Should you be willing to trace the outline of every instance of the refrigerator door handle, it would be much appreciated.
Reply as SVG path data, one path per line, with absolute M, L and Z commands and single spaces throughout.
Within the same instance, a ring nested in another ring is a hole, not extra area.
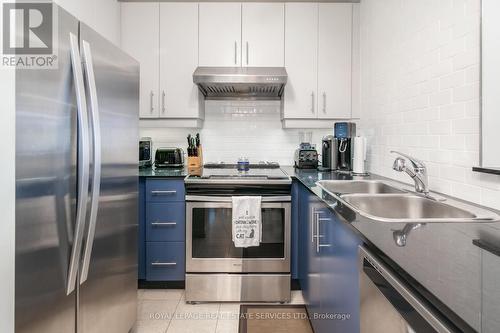
M 77 209 L 75 227 L 68 271 L 66 290 L 67 295 L 71 294 L 75 289 L 76 281 L 77 278 L 84 232 L 85 226 L 88 197 L 90 159 L 89 143 L 90 139 L 86 97 L 84 84 L 82 64 L 80 55 L 78 37 L 70 32 L 71 62 L 76 95 L 77 107 L 78 139 L 78 163 L 77 168 L 78 172 L 77 205 Z
M 93 154 L 92 175 L 91 198 L 91 203 L 89 223 L 84 251 L 83 256 L 82 267 L 80 275 L 80 284 L 82 284 L 87 280 L 95 233 L 99 205 L 101 174 L 101 137 L 100 128 L 99 109 L 96 84 L 91 49 L 90 44 L 86 41 L 82 39 L 83 57 L 86 79 L 86 86 L 90 101 L 90 118 L 92 126 L 93 140 Z

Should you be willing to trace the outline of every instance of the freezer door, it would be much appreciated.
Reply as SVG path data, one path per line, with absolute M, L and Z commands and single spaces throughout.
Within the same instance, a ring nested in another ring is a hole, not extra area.
M 87 97 L 92 132 L 91 137 L 94 149 L 91 155 L 91 189 L 89 211 L 89 223 L 86 231 L 79 280 L 80 286 L 79 297 L 78 332 L 92 333 L 96 332 L 117 333 L 128 332 L 135 322 L 137 303 L 137 273 L 138 267 L 137 252 L 138 204 L 138 160 L 137 156 L 139 139 L 138 127 L 139 109 L 139 66 L 137 62 L 84 24 L 80 22 L 80 48 L 84 63 Z M 100 161 L 100 168 L 95 166 Z
M 16 206 L 15 329 L 17 333 L 32 332 L 42 333 L 65 332 L 74 332 L 76 319 L 76 292 L 72 291 L 67 296 L 69 266 L 73 243 L 77 206 L 77 120 L 78 116 L 70 51 L 70 32 L 78 37 L 78 21 L 62 9 L 57 7 L 58 27 L 58 69 L 17 69 L 16 74 Z

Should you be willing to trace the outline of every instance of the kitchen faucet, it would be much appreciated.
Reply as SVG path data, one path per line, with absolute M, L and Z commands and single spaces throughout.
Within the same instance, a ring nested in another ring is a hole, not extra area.
M 413 157 L 403 153 L 396 151 L 391 151 L 391 153 L 397 154 L 401 156 L 396 158 L 393 165 L 393 170 L 400 172 L 405 172 L 414 180 L 415 184 L 415 189 L 417 193 L 422 193 L 428 197 L 429 191 L 428 185 L 429 181 L 426 165 L 421 161 Z M 414 169 L 406 167 L 406 162 L 405 158 L 410 161 Z

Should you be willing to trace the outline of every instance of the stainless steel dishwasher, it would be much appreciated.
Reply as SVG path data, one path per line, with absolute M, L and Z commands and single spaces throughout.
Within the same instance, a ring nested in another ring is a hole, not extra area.
M 446 322 L 444 318 L 433 310 L 431 305 L 424 300 L 407 285 L 386 265 L 376 256 L 364 247 L 359 246 L 360 310 L 360 333 L 409 333 L 456 332 Z

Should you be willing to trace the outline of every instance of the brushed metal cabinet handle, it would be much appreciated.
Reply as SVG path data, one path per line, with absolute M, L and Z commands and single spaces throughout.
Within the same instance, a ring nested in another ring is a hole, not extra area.
M 314 96 L 314 92 L 312 92 L 311 95 L 311 111 L 314 115 L 315 111 L 315 107 Z
M 316 253 L 319 253 L 320 251 L 320 238 L 322 238 L 319 234 L 320 231 L 319 226 L 319 213 L 317 213 L 315 221 L 316 225 L 316 230 L 317 234 L 316 239 L 317 237 L 316 244 Z
M 154 111 L 153 101 L 154 93 L 152 90 L 150 93 L 150 113 L 153 113 Z
M 158 222 L 152 222 L 151 225 L 156 226 L 174 226 L 178 224 L 175 222 L 162 222 L 156 221 Z
M 249 44 L 247 40 L 246 45 L 246 63 L 248 66 L 249 62 Z
M 323 92 L 323 113 L 327 114 L 326 113 L 326 94 L 327 93 Z
M 153 262 L 152 261 L 151 266 L 175 266 L 178 264 L 175 262 Z
M 152 190 L 151 193 L 153 195 L 161 196 L 162 195 L 174 195 L 178 192 L 175 190 Z
M 165 91 L 162 91 L 162 113 L 164 114 L 166 109 L 165 106 L 165 99 L 166 95 Z
M 237 41 L 235 41 L 234 44 L 234 64 L 237 65 Z

